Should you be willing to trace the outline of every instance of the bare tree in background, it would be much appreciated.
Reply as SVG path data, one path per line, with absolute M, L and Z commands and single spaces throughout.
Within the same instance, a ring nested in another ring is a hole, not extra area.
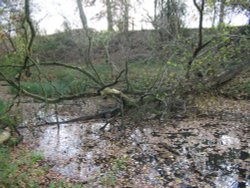
M 88 27 L 86 15 L 83 8 L 82 1 L 83 0 L 76 0 L 78 9 L 79 10 L 79 14 L 81 21 L 82 25 L 86 32 L 88 29 Z
M 112 11 L 113 1 L 111 0 L 106 0 L 105 5 L 106 3 L 107 15 L 108 30 L 109 31 L 114 31 L 113 15 Z
M 116 1 L 114 0 L 100 0 L 99 2 L 103 4 L 105 6 L 105 10 L 102 10 L 94 17 L 98 20 L 104 17 L 106 17 L 107 23 L 107 30 L 110 31 L 114 31 L 114 21 L 115 9 Z M 88 6 L 95 6 L 97 2 L 96 0 L 84 0 L 85 5 Z
M 116 26 L 119 30 L 120 31 L 127 31 L 129 30 L 130 18 L 130 12 L 131 4 L 130 0 L 100 0 L 99 2 L 103 4 L 105 8 L 105 10 L 102 10 L 94 17 L 99 20 L 103 18 L 104 17 L 106 17 L 107 23 L 107 30 L 110 31 L 114 31 L 114 27 Z M 86 0 L 84 1 L 87 6 L 92 6 L 96 5 L 97 1 L 95 0 Z M 138 1 L 140 0 L 136 0 Z
M 171 38 L 179 34 L 181 26 L 183 25 L 183 18 L 185 14 L 185 7 L 186 9 L 185 3 L 181 0 L 155 0 L 154 3 L 154 18 L 150 20 L 152 20 L 152 25 L 153 25 L 155 29 L 159 30 L 160 34 L 162 38 L 167 37 L 167 36 Z
M 225 5 L 226 1 L 224 0 L 220 0 L 220 4 L 219 15 L 219 25 L 220 25 L 224 24 L 225 14 Z
M 122 16 L 122 24 L 123 22 L 122 26 L 122 30 L 123 32 L 127 32 L 129 29 L 129 10 L 130 4 L 129 0 L 121 0 L 121 4 Z
M 208 9 L 212 9 L 213 14 L 212 21 L 212 26 L 216 26 L 216 22 L 218 26 L 223 26 L 221 25 L 225 24 L 225 19 L 228 15 L 238 13 L 245 14 L 249 19 L 250 17 L 250 1 L 248 0 L 236 0 L 238 1 L 232 0 L 207 0 L 206 3 L 206 5 Z

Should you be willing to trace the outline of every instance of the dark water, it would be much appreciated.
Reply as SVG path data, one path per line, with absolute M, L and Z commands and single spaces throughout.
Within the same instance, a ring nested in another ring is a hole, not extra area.
M 118 125 L 108 125 L 103 132 L 99 129 L 105 124 L 102 122 L 95 122 L 67 124 L 62 124 L 59 129 L 55 126 L 42 127 L 36 130 L 33 135 L 26 129 L 22 130 L 27 136 L 29 142 L 48 159 L 54 162 L 53 170 L 65 176 L 85 183 L 90 186 L 97 187 L 108 187 L 112 186 L 123 187 L 179 187 L 183 188 L 200 187 L 233 188 L 237 188 L 250 187 L 250 176 L 249 139 L 249 124 L 229 121 L 205 119 L 188 120 L 177 122 L 174 127 L 170 124 L 156 125 L 154 121 L 142 127 L 130 126 L 121 133 L 114 128 Z M 52 115 L 46 117 L 48 122 L 57 119 Z M 67 116 L 60 116 L 58 120 L 64 120 L 70 118 Z M 41 118 L 45 117 L 44 113 L 40 113 Z M 32 121 L 38 121 L 36 118 Z

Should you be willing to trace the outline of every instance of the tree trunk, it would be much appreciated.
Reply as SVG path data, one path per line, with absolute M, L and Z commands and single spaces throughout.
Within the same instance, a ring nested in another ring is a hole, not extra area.
M 213 4 L 213 14 L 212 23 L 212 27 L 215 27 L 215 23 L 217 14 L 217 10 L 216 1 L 214 1 Z
M 224 23 L 225 9 L 225 0 L 221 0 L 220 8 L 219 19 L 219 25 L 222 25 Z
M 157 16 L 157 10 L 158 0 L 154 0 L 154 24 L 153 25 L 156 31 L 158 29 Z
M 124 0 L 124 18 L 123 31 L 126 32 L 129 30 L 129 0 Z
M 80 17 L 82 25 L 86 32 L 87 32 L 88 28 L 87 20 L 86 15 L 83 8 L 81 0 L 75 0 L 77 1 L 77 5 L 79 12 Z
M 106 0 L 107 15 L 108 29 L 108 31 L 114 31 L 113 28 L 113 21 L 112 8 L 112 4 L 111 0 Z

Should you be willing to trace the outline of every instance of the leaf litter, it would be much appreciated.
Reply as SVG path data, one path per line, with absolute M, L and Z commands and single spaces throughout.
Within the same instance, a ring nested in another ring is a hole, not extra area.
M 226 187 L 233 188 L 250 186 L 249 132 L 250 114 L 250 110 L 249 101 L 237 101 L 221 98 L 216 101 L 216 105 L 212 104 L 207 106 L 206 110 L 201 110 L 197 115 L 181 120 L 170 120 L 163 122 L 156 120 L 152 120 L 142 121 L 138 123 L 126 121 L 126 128 L 122 130 L 119 129 L 119 122 L 115 122 L 109 125 L 105 131 L 100 131 L 100 129 L 105 123 L 105 121 L 90 121 L 82 123 L 61 124 L 59 130 L 57 126 L 45 126 L 35 129 L 31 132 L 26 129 L 21 129 L 26 139 L 24 142 L 29 144 L 36 150 L 43 153 L 46 160 L 50 161 L 53 165 L 50 170 L 51 174 L 55 173 L 69 181 L 74 181 L 82 183 L 83 187 L 149 187 L 179 187 L 183 188 L 198 187 Z M 59 116 L 62 119 L 66 119 L 82 112 L 72 109 L 69 111 L 65 110 L 65 105 L 60 105 L 59 110 L 64 108 L 64 114 Z M 33 116 L 29 116 L 31 120 L 27 119 L 26 124 L 36 123 L 37 119 Z M 47 112 L 54 111 L 47 108 Z M 85 105 L 90 106 L 87 101 Z M 95 112 L 98 108 L 94 107 Z

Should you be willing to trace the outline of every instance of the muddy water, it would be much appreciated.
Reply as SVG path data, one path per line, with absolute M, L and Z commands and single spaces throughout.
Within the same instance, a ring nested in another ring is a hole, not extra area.
M 39 127 L 32 132 L 27 129 L 22 129 L 23 134 L 25 134 L 28 142 L 44 155 L 46 159 L 51 160 L 54 164 L 52 170 L 68 178 L 82 182 L 87 187 L 177 187 L 185 188 L 198 187 L 232 188 L 245 187 L 250 187 L 249 128 L 249 122 L 231 121 L 213 118 L 199 118 L 197 119 L 188 119 L 176 122 L 161 124 L 156 121 L 148 121 L 143 123 L 143 125 L 131 125 L 127 124 L 125 130 L 120 130 L 118 124 L 108 125 L 103 132 L 99 129 L 104 126 L 104 122 L 91 122 L 67 124 Z M 46 113 L 40 109 L 39 113 L 29 121 L 27 119 L 26 124 L 41 122 L 45 120 L 48 122 L 57 120 L 53 112 L 47 109 Z M 73 118 L 66 113 L 68 115 L 62 115 L 58 117 L 59 121 Z

